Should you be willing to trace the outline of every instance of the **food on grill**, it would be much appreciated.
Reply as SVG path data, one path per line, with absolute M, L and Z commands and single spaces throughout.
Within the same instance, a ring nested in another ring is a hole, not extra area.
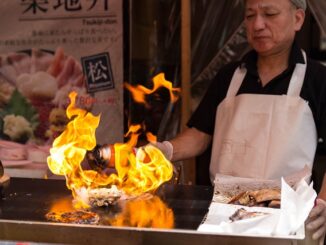
M 235 196 L 231 198 L 231 200 L 227 203 L 231 204 L 242 205 L 251 207 L 252 206 L 271 207 L 275 208 L 279 208 L 280 206 L 281 193 L 280 189 L 260 189 L 262 190 L 248 191 L 242 192 Z
M 114 205 L 121 197 L 124 194 L 123 191 L 118 190 L 116 186 L 114 185 L 113 184 L 111 188 L 104 188 L 90 189 L 88 192 L 88 196 L 89 204 L 94 207 L 97 207 Z
M 88 211 L 83 211 L 79 210 L 81 211 L 63 212 L 50 212 L 46 214 L 46 219 L 50 221 L 65 223 L 82 224 L 98 224 L 99 220 L 99 216 L 96 213 Z
M 260 216 L 267 215 L 268 213 L 253 211 L 255 212 L 249 211 L 245 210 L 247 209 L 241 208 L 237 210 L 235 210 L 237 211 L 228 218 L 232 221 L 232 222 L 240 220 L 252 218 Z

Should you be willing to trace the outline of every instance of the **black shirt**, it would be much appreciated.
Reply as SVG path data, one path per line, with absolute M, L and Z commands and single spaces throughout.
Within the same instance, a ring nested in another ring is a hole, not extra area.
M 257 60 L 257 52 L 251 51 L 245 55 L 241 61 L 228 64 L 220 69 L 216 76 L 212 81 L 206 93 L 201 102 L 187 124 L 188 127 L 194 127 L 199 130 L 208 134 L 213 135 L 214 131 L 216 111 L 217 107 L 225 97 L 235 70 L 240 65 L 244 65 L 247 69 L 247 73 L 237 94 L 257 94 L 280 95 L 286 94 L 296 63 L 304 63 L 304 58 L 298 45 L 294 41 L 289 58 L 289 65 L 287 69 L 264 86 L 261 84 L 257 70 L 256 62 Z M 307 101 L 312 111 L 317 130 L 318 136 L 324 143 L 320 143 L 319 146 L 326 150 L 325 144 L 326 138 L 326 67 L 316 61 L 312 60 L 308 58 L 306 74 L 300 96 Z

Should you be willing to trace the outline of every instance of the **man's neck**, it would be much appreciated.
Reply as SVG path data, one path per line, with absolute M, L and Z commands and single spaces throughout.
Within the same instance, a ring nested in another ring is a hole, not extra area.
M 265 55 L 258 55 L 257 67 L 259 76 L 263 86 L 264 86 L 275 77 L 283 72 L 283 71 L 287 69 L 290 52 L 291 48 L 288 48 L 277 53 L 269 55 L 263 56 Z

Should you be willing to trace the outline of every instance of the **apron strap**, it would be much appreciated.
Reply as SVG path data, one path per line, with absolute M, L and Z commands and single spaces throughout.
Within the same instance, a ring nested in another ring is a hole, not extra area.
M 246 68 L 242 68 L 238 67 L 234 73 L 229 87 L 228 90 L 226 97 L 235 97 L 238 92 L 242 83 L 247 72 Z
M 296 65 L 290 81 L 287 93 L 288 96 L 298 97 L 300 94 L 303 84 L 307 66 L 307 60 L 305 52 L 302 49 L 302 54 L 304 58 L 305 62 L 305 64 L 301 64 L 297 63 Z M 242 68 L 238 67 L 235 71 L 228 89 L 226 97 L 232 97 L 236 96 L 244 79 L 247 72 L 246 68 Z
M 305 64 L 301 64 L 297 63 L 294 70 L 288 89 L 287 94 L 289 96 L 297 97 L 301 95 L 300 94 L 303 84 L 307 66 L 307 60 L 305 52 L 302 49 L 302 54 L 304 58 Z

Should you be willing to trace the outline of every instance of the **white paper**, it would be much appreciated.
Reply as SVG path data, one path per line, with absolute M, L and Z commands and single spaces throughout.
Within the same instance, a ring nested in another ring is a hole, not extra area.
M 296 192 L 282 179 L 282 184 L 280 217 L 276 226 L 274 233 L 278 235 L 284 235 L 293 234 L 303 225 L 309 214 L 314 205 L 314 202 L 317 196 L 316 192 L 313 188 L 313 183 L 310 184 L 310 186 L 303 180 L 300 181 L 296 187 Z
M 308 216 L 310 211 L 314 205 L 314 201 L 317 195 L 312 186 L 307 184 L 305 180 L 303 179 L 297 184 L 295 192 L 282 178 L 281 193 L 281 209 L 254 207 L 246 207 L 238 205 L 227 204 L 212 202 L 209 208 L 209 211 L 205 219 L 198 229 L 200 231 L 236 235 L 248 235 L 270 237 L 276 237 L 302 239 L 304 238 L 304 223 Z M 256 217 L 232 222 L 229 218 L 238 208 L 243 208 L 250 212 L 262 212 L 267 214 Z
M 237 205 L 218 203 L 212 203 L 209 209 L 209 212 L 204 223 L 197 229 L 200 231 L 206 231 L 219 233 L 242 234 L 259 234 L 261 235 L 272 234 L 273 230 L 273 227 L 270 227 L 270 223 L 276 223 L 280 215 L 280 210 L 276 209 L 257 207 L 245 207 Z M 253 218 L 241 220 L 233 222 L 230 221 L 229 217 L 236 212 L 239 208 L 243 208 L 250 212 L 261 212 L 266 214 Z

